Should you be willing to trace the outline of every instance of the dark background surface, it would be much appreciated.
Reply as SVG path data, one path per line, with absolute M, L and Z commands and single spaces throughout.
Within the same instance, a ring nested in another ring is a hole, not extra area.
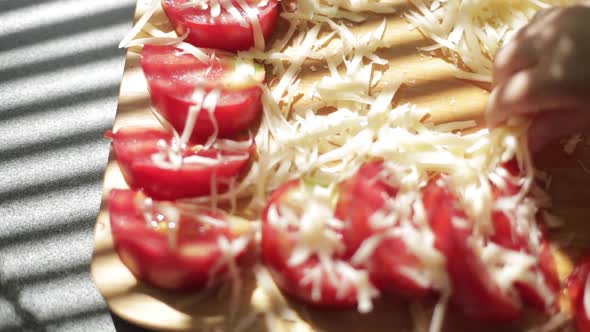
M 108 159 L 109 142 L 103 138 L 103 132 L 111 127 L 116 113 L 117 97 L 124 66 L 124 51 L 117 48 L 118 43 L 130 28 L 136 0 L 0 0 L 0 331 L 115 331 L 139 331 L 123 321 L 110 316 L 103 299 L 90 278 L 89 267 L 93 244 L 93 228 L 99 208 L 103 173 Z

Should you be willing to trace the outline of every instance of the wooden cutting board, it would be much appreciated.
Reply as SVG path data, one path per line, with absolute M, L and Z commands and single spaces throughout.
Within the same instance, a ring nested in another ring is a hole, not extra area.
M 95 228 L 95 244 L 91 270 L 93 278 L 112 311 L 124 319 L 141 326 L 158 330 L 188 331 L 192 330 L 229 331 L 238 319 L 231 319 L 228 314 L 227 294 L 177 294 L 161 291 L 138 282 L 121 262 L 114 251 L 110 228 L 107 201 L 108 193 L 114 188 L 127 188 L 112 152 L 104 178 L 103 202 Z M 394 100 L 398 104 L 409 102 L 432 109 L 430 121 L 439 122 L 473 119 L 482 125 L 482 116 L 489 93 L 484 86 L 456 79 L 448 63 L 440 57 L 419 52 L 416 48 L 433 44 L 416 30 L 410 30 L 402 14 L 409 9 L 406 0 L 399 0 L 395 5 L 397 13 L 386 16 L 387 24 L 385 38 L 388 47 L 378 51 L 379 55 L 389 61 L 382 83 L 403 79 L 403 84 Z M 549 191 L 554 203 L 552 211 L 566 221 L 565 225 L 551 234 L 555 242 L 560 275 L 565 276 L 571 269 L 571 262 L 585 246 L 590 247 L 590 219 L 590 176 L 584 169 L 586 164 L 590 169 L 590 145 L 581 142 L 572 156 L 566 156 L 557 142 L 538 155 L 537 166 L 553 175 L 552 185 Z M 353 312 L 330 312 L 315 310 L 289 301 L 300 319 L 294 322 L 286 322 L 279 327 L 267 328 L 261 318 L 247 331 L 373 331 L 412 331 L 411 313 L 417 311 L 405 302 L 388 299 L 379 300 L 374 311 L 366 316 Z M 129 124 L 159 124 L 151 112 L 149 95 L 136 50 L 127 52 L 127 61 L 121 86 L 118 109 L 114 130 Z M 240 311 L 237 316 L 244 316 L 255 309 L 269 305 L 260 294 L 250 274 L 241 296 Z M 445 331 L 499 331 L 498 327 L 485 327 L 450 312 L 445 325 Z M 375 29 L 384 19 L 380 15 L 352 28 L 357 33 Z M 152 24 L 171 30 L 164 14 L 160 11 L 151 19 Z M 322 72 L 308 72 L 301 86 L 305 88 L 305 82 L 312 82 Z M 143 13 L 148 1 L 139 0 L 135 19 Z M 501 331 L 523 331 L 525 326 L 502 327 Z M 274 37 L 279 37 L 284 31 L 280 25 Z

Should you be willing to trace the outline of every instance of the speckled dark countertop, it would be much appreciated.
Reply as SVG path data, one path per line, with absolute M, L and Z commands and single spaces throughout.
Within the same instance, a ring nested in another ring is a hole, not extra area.
M 117 106 L 117 96 L 124 65 L 124 52 L 116 46 L 131 25 L 136 0 L 0 0 L 0 331 L 114 331 L 115 327 L 104 302 L 89 276 L 89 264 L 92 254 L 93 228 L 100 203 L 102 177 L 108 158 L 109 142 L 101 137 L 104 131 L 112 126 Z M 129 329 L 119 322 L 122 331 Z

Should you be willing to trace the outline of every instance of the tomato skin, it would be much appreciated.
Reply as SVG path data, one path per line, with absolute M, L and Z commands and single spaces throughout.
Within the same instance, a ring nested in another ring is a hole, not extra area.
M 321 299 L 317 300 L 312 297 L 312 288 L 310 284 L 302 286 L 301 281 L 305 274 L 305 270 L 320 265 L 317 257 L 313 256 L 299 266 L 291 266 L 287 264 L 290 256 L 296 244 L 297 236 L 294 232 L 273 226 L 268 217 L 270 207 L 275 204 L 279 205 L 284 196 L 292 190 L 296 190 L 300 184 L 300 180 L 293 180 L 280 186 L 271 196 L 263 213 L 262 239 L 261 243 L 262 249 L 262 258 L 279 288 L 287 294 L 296 299 L 312 306 L 324 309 L 348 309 L 353 308 L 357 305 L 356 290 L 351 288 L 341 297 L 337 296 L 337 286 L 331 282 L 326 273 L 322 273 L 321 284 Z M 333 260 L 338 262 L 338 257 Z
M 587 316 L 584 307 L 584 297 L 586 281 L 590 273 L 590 255 L 587 255 L 578 262 L 573 271 L 567 280 L 567 287 L 572 305 L 576 327 L 578 332 L 590 332 L 590 317 Z
M 115 189 L 109 195 L 109 209 L 114 246 L 122 262 L 126 265 L 136 278 L 157 287 L 173 291 L 183 291 L 200 289 L 223 279 L 227 274 L 227 267 L 223 266 L 214 274 L 212 270 L 222 253 L 216 242 L 218 237 L 223 236 L 230 240 L 237 236 L 228 225 L 212 227 L 207 227 L 198 222 L 198 218 L 183 214 L 178 225 L 177 246 L 170 247 L 168 231 L 160 231 L 148 227 L 141 210 L 138 206 L 138 202 L 146 197 L 137 191 Z M 200 247 L 199 254 L 191 253 L 190 248 Z M 207 214 L 222 220 L 223 216 L 211 213 Z M 238 254 L 238 259 L 247 251 L 245 250 Z
M 153 105 L 160 114 L 181 134 L 184 129 L 190 108 L 197 104 L 191 97 L 198 86 L 208 93 L 215 88 L 220 88 L 220 95 L 213 116 L 213 122 L 206 109 L 201 109 L 197 117 L 190 140 L 194 143 L 204 143 L 215 131 L 217 124 L 218 136 L 224 138 L 232 138 L 251 128 L 259 120 L 262 110 L 262 89 L 253 83 L 247 83 L 240 87 L 234 88 L 225 87 L 215 84 L 216 80 L 222 80 L 224 74 L 233 69 L 227 64 L 217 62 L 205 64 L 189 54 L 178 54 L 179 50 L 171 46 L 151 45 L 145 45 L 142 52 L 142 68 L 147 80 Z M 198 78 L 205 79 L 204 83 L 195 83 Z M 260 84 L 263 80 L 263 74 L 261 78 Z M 211 64 L 212 70 L 208 69 Z
M 335 214 L 339 219 L 345 221 L 346 226 L 343 232 L 343 239 L 346 244 L 347 250 L 346 256 L 351 257 L 358 249 L 364 240 L 373 235 L 387 231 L 387 228 L 375 229 L 371 226 L 370 219 L 375 212 L 383 208 L 387 197 L 395 197 L 398 190 L 378 177 L 384 170 L 384 164 L 381 160 L 364 164 L 354 176 L 341 185 L 339 198 Z M 418 258 L 408 250 L 403 240 L 399 237 L 390 236 L 382 240 L 375 250 L 373 255 L 365 264 L 370 272 L 372 281 L 378 289 L 408 298 L 425 296 L 432 294 L 432 289 L 418 283 L 402 271 L 405 268 L 420 270 Z
M 219 17 L 211 17 L 210 10 L 201 10 L 196 8 L 180 9 L 177 7 L 181 4 L 187 2 L 187 0 L 164 0 L 163 7 L 166 13 L 179 35 L 183 35 L 188 29 L 190 31 L 185 41 L 198 47 L 226 50 L 231 52 L 247 50 L 254 46 L 254 36 L 253 29 L 249 23 L 247 27 L 240 26 L 233 17 L 223 9 Z M 258 17 L 264 39 L 268 41 L 274 30 L 279 10 L 278 0 L 270 0 L 267 5 L 263 7 L 259 7 L 255 4 L 250 5 L 254 8 L 259 10 Z M 247 20 L 247 16 L 242 8 L 238 4 L 236 0 L 231 1 Z
M 457 225 L 453 221 L 454 216 L 468 221 L 464 213 L 459 209 L 455 197 L 446 187 L 443 180 L 439 177 L 430 181 L 423 193 L 424 204 L 433 230 L 436 236 L 435 245 L 446 257 L 447 269 L 451 282 L 453 292 L 451 298 L 454 304 L 468 317 L 479 320 L 497 323 L 511 322 L 519 319 L 521 312 L 521 305 L 516 295 L 511 293 L 503 294 L 490 275 L 483 262 L 476 254 L 470 242 L 470 238 L 473 230 L 471 225 Z
M 119 166 L 129 186 L 133 189 L 141 189 L 150 197 L 160 200 L 173 200 L 181 198 L 196 197 L 211 194 L 213 177 L 217 181 L 216 189 L 219 194 L 228 189 L 228 185 L 223 181 L 238 177 L 245 172 L 250 163 L 251 157 L 255 150 L 254 144 L 248 150 L 240 151 L 227 151 L 212 149 L 196 152 L 185 152 L 184 156 L 196 155 L 214 158 L 218 156 L 245 156 L 242 160 L 225 161 L 218 165 L 208 166 L 185 164 L 178 170 L 170 168 L 161 168 L 150 159 L 151 155 L 159 151 L 157 144 L 160 139 L 169 142 L 172 136 L 160 128 L 122 128 L 115 133 L 106 134 L 113 140 L 113 145 Z

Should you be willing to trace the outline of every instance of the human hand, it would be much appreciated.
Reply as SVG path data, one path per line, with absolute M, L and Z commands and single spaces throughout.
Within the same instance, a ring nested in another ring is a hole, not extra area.
M 562 8 L 553 8 L 540 11 L 531 21 L 516 34 L 512 41 L 500 49 L 495 58 L 494 66 L 493 89 L 486 112 L 486 120 L 489 127 L 493 128 L 503 123 L 511 116 L 530 116 L 532 121 L 529 131 L 529 147 L 534 151 L 539 149 L 552 140 L 590 127 L 590 1 L 586 1 L 578 5 Z

